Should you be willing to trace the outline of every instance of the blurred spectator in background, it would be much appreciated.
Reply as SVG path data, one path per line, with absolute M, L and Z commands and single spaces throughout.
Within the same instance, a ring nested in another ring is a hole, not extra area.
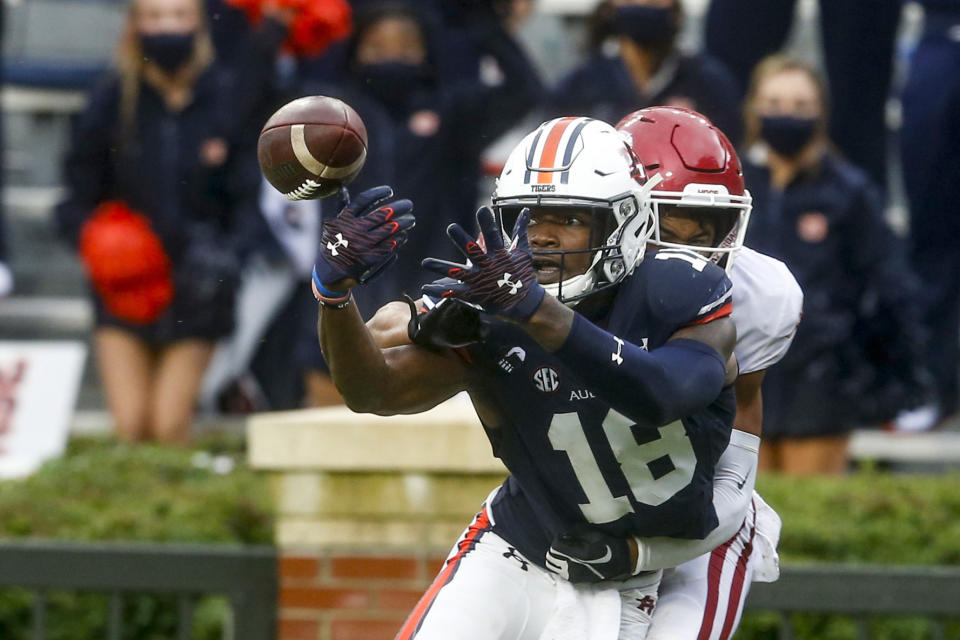
M 417 205 L 417 227 L 390 273 L 366 286 L 356 300 L 363 316 L 369 317 L 400 290 L 416 294 L 423 279 L 420 260 L 439 251 L 445 257 L 454 257 L 444 231 L 449 223 L 472 220 L 478 194 L 479 160 L 482 150 L 535 106 L 542 92 L 537 74 L 489 0 L 477 0 L 462 16 L 477 47 L 493 57 L 503 76 L 492 86 L 475 80 L 447 82 L 436 73 L 438 61 L 445 55 L 432 23 L 415 6 L 398 2 L 367 3 L 356 15 L 354 32 L 347 44 L 341 86 L 311 86 L 307 92 L 336 95 L 355 108 L 367 127 L 370 147 L 365 168 L 350 191 L 357 191 L 380 184 L 392 184 L 398 197 L 411 198 Z
M 885 220 L 878 193 L 864 172 L 843 159 L 832 149 L 827 132 L 828 99 L 825 84 L 814 68 L 789 58 L 773 57 L 762 62 L 755 71 L 745 107 L 747 155 L 743 173 L 755 201 L 746 244 L 785 262 L 802 286 L 805 296 L 803 318 L 793 345 L 779 366 L 772 368 L 763 385 L 765 416 L 761 466 L 791 473 L 840 473 L 846 468 L 848 435 L 852 428 L 869 421 L 893 417 L 901 409 L 917 402 L 916 348 L 917 322 L 910 314 L 916 289 Z
M 326 58 L 331 46 L 344 40 L 350 33 L 352 26 L 352 7 L 346 0 L 205 0 L 212 25 L 211 31 L 219 65 L 229 73 L 237 87 L 237 110 L 249 123 L 243 128 L 255 141 L 261 125 L 278 106 L 276 102 L 278 94 L 293 91 L 296 82 L 297 68 L 303 61 Z
M 911 58 L 908 79 L 902 95 L 903 119 L 901 134 L 902 169 L 910 211 L 912 265 L 924 284 L 921 304 L 925 322 L 930 334 L 925 360 L 934 376 L 940 417 L 945 418 L 958 412 L 958 367 L 960 363 L 960 244 L 960 94 L 960 0 L 927 0 L 922 3 L 926 9 L 924 32 Z
M 902 0 L 821 0 L 819 4 L 824 60 L 832 101 L 829 114 L 830 136 L 847 158 L 867 171 L 876 184 L 886 184 L 886 143 L 885 106 L 890 88 L 895 36 L 900 14 Z M 782 49 L 789 33 L 795 13 L 796 0 L 712 0 L 707 13 L 705 41 L 705 50 L 720 60 L 733 72 L 741 91 L 746 89 L 751 72 L 761 59 Z
M 701 112 L 716 124 L 736 144 L 740 142 L 742 130 L 739 90 L 733 77 L 720 61 L 703 54 L 686 54 L 676 48 L 676 39 L 683 18 L 680 0 L 607 0 L 599 5 L 591 19 L 590 38 L 593 49 L 587 61 L 562 79 L 551 92 L 549 109 L 553 115 L 585 115 L 609 122 L 617 122 L 628 113 L 647 106 L 660 105 L 685 107 Z
M 95 350 L 108 404 L 121 437 L 132 441 L 150 439 L 178 443 L 187 441 L 197 391 L 215 340 L 233 330 L 233 295 L 238 267 L 231 239 L 232 214 L 243 201 L 256 196 L 259 182 L 247 180 L 252 171 L 236 171 L 237 163 L 256 162 L 234 152 L 231 142 L 235 125 L 233 88 L 216 65 L 201 0 L 132 0 L 118 52 L 117 70 L 108 74 L 91 92 L 87 107 L 79 117 L 64 166 L 67 197 L 55 211 L 62 235 L 80 248 L 91 281 L 96 315 Z
M 206 412 L 245 413 L 255 411 L 300 408 L 303 400 L 303 369 L 297 366 L 296 356 L 301 332 L 315 332 L 316 306 L 312 296 L 305 295 L 319 239 L 319 222 L 323 201 L 290 202 L 263 180 L 255 163 L 240 165 L 250 185 L 260 185 L 258 198 L 243 200 L 243 210 L 236 215 L 238 247 L 242 263 L 237 298 L 234 333 L 219 341 L 203 380 L 199 405 Z M 313 0 L 307 4 L 295 0 L 206 0 L 219 66 L 225 67 L 237 89 L 235 113 L 242 114 L 237 152 L 255 157 L 255 147 L 262 125 L 278 107 L 293 98 L 298 68 L 304 61 L 325 58 L 330 47 L 346 38 L 352 29 L 352 7 L 344 0 Z
M 312 296 L 302 295 L 309 287 L 310 276 L 319 246 L 322 200 L 289 201 L 262 178 L 258 206 L 244 226 L 248 233 L 256 232 L 258 239 L 245 257 L 240 286 L 237 293 L 235 333 L 219 342 L 203 380 L 199 404 L 204 410 L 231 413 L 300 408 L 304 397 L 304 379 L 292 357 L 297 347 L 300 332 L 315 328 L 316 304 Z
M 350 188 L 353 193 L 378 184 L 391 184 L 399 197 L 412 199 L 416 204 L 417 226 L 395 264 L 386 274 L 366 285 L 355 301 L 365 319 L 403 290 L 416 297 L 426 279 L 419 263 L 426 255 L 455 258 L 445 230 L 450 223 L 470 224 L 477 204 L 481 151 L 536 106 L 543 92 L 539 77 L 517 42 L 505 28 L 505 18 L 491 0 L 475 0 L 460 7 L 461 30 L 469 34 L 476 48 L 494 61 L 500 74 L 491 83 L 464 76 L 454 79 L 438 73 L 438 64 L 446 54 L 436 23 L 415 5 L 399 2 L 365 2 L 355 15 L 355 29 L 345 46 L 339 85 L 309 84 L 304 92 L 337 96 L 355 108 L 367 127 L 370 146 L 364 170 Z M 304 334 L 299 357 L 307 359 L 309 404 L 323 404 L 339 398 L 328 380 L 313 326 Z M 337 214 L 335 198 L 323 203 L 324 214 Z

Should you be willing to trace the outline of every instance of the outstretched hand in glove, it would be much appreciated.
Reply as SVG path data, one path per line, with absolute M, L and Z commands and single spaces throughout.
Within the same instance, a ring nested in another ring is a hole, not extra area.
M 360 193 L 354 200 L 350 201 L 345 189 L 343 193 L 347 202 L 336 217 L 324 221 L 322 232 L 321 250 L 313 271 L 314 293 L 326 296 L 339 295 L 356 285 L 365 283 L 378 275 L 397 258 L 397 251 L 406 242 L 408 233 L 415 225 L 412 201 L 405 199 L 390 201 L 394 191 L 388 186 L 379 186 Z
M 488 313 L 519 321 L 526 321 L 535 313 L 544 297 L 545 291 L 537 280 L 533 267 L 532 254 L 527 236 L 527 227 L 530 215 L 528 209 L 524 209 L 517 218 L 512 235 L 513 240 L 509 247 L 505 246 L 503 236 L 489 207 L 482 207 L 477 211 L 476 218 L 484 246 L 457 224 L 450 224 L 446 233 L 457 247 L 469 260 L 469 264 L 459 264 L 427 257 L 421 264 L 424 268 L 451 279 L 425 285 L 422 292 L 436 298 L 452 297 L 480 306 Z

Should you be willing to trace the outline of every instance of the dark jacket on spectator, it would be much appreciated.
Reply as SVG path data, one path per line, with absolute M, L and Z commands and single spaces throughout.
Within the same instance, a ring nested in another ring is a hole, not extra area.
M 917 400 L 916 357 L 919 326 L 913 312 L 916 283 L 903 258 L 902 249 L 886 223 L 879 194 L 864 172 L 828 151 L 814 170 L 799 174 L 782 192 L 771 188 L 768 168 L 746 158 L 743 174 L 753 196 L 753 209 L 746 241 L 750 247 L 786 262 L 804 290 L 804 313 L 793 344 L 781 363 L 770 371 L 764 385 L 765 435 L 794 437 L 841 433 L 861 423 L 888 419 Z
M 676 53 L 669 55 L 649 83 L 644 93 L 639 92 L 620 56 L 598 51 L 590 56 L 584 64 L 560 80 L 551 92 L 549 109 L 554 116 L 585 115 L 615 124 L 631 111 L 651 106 L 664 105 L 684 106 L 701 112 L 711 120 L 736 144 L 742 136 L 742 124 L 739 95 L 735 80 L 725 66 L 713 58 L 703 54 L 691 55 Z
M 186 337 L 216 338 L 232 330 L 232 278 L 236 276 L 235 253 L 231 236 L 234 211 L 255 197 L 260 183 L 249 179 L 253 172 L 238 168 L 256 160 L 232 148 L 226 164 L 210 167 L 200 160 L 200 146 L 210 138 L 224 138 L 231 144 L 234 132 L 230 130 L 233 85 L 213 66 L 197 78 L 191 103 L 179 112 L 169 112 L 161 96 L 148 84 L 140 83 L 135 115 L 130 126 L 120 122 L 120 79 L 111 73 L 90 92 L 88 105 L 76 121 L 70 148 L 63 163 L 67 197 L 55 210 L 61 235 L 76 246 L 83 224 L 100 203 L 118 198 L 148 218 L 162 241 L 174 267 L 176 291 L 172 307 L 153 325 L 134 328 L 113 317 L 97 303 L 97 322 L 135 330 L 142 338 L 159 344 Z
M 537 74 L 515 40 L 491 20 L 473 25 L 478 45 L 496 61 L 503 74 L 503 81 L 494 86 L 467 82 L 446 83 L 434 77 L 425 78 L 404 104 L 388 106 L 367 91 L 361 79 L 348 70 L 341 87 L 313 89 L 310 93 L 326 93 L 338 96 L 356 109 L 366 125 L 369 139 L 369 150 L 365 167 L 350 189 L 353 193 L 377 184 L 390 184 L 398 197 L 412 199 L 417 225 L 393 266 L 378 279 L 358 289 L 356 299 L 364 317 L 368 317 L 384 303 L 397 298 L 404 291 L 415 297 L 419 295 L 419 286 L 434 278 L 421 270 L 420 261 L 428 256 L 462 260 L 446 236 L 446 227 L 454 221 L 471 230 L 475 227 L 474 216 L 479 198 L 480 155 L 484 148 L 514 125 L 536 105 L 541 95 L 541 85 Z M 335 202 L 325 203 L 325 214 L 335 213 Z M 433 49 L 428 55 L 428 64 L 442 54 Z

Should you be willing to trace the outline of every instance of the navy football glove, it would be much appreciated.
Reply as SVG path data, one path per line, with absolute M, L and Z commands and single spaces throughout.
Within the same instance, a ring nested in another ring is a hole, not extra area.
M 405 199 L 387 202 L 394 195 L 390 186 L 381 186 L 364 191 L 343 207 L 337 216 L 323 222 L 321 250 L 313 272 L 314 282 L 321 291 L 332 289 L 347 289 L 357 283 L 362 284 L 374 278 L 396 259 L 398 249 L 407 241 L 407 234 L 415 225 L 412 201 Z M 345 198 L 349 198 L 344 188 Z
M 430 309 L 425 308 L 419 313 L 412 298 L 406 297 L 412 317 L 408 324 L 408 334 L 412 342 L 418 345 L 439 348 L 458 348 L 482 341 L 487 333 L 487 323 L 481 316 L 482 311 L 479 307 L 454 298 L 441 299 Z M 449 283 L 455 282 L 447 279 Z
M 529 221 L 529 209 L 524 209 L 518 217 L 512 233 L 513 241 L 509 248 L 504 246 L 503 237 L 497 226 L 493 212 L 486 206 L 478 210 L 476 217 L 485 248 L 458 225 L 452 223 L 447 230 L 448 235 L 461 252 L 468 258 L 471 264 L 460 264 L 429 258 L 421 262 L 424 268 L 457 281 L 436 282 L 423 286 L 423 293 L 436 298 L 454 297 L 480 306 L 488 313 L 523 321 L 528 319 L 535 313 L 545 294 L 535 275 L 526 229 Z
M 556 536 L 546 555 L 546 568 L 573 583 L 594 583 L 606 580 L 622 580 L 632 576 L 634 568 L 628 543 L 625 539 L 614 537 L 592 527 L 584 527 L 573 533 L 567 533 Z

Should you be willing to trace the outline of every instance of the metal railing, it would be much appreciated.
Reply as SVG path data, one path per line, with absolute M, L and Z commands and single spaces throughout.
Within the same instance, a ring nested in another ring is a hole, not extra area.
M 831 566 L 784 567 L 780 579 L 773 583 L 753 583 L 745 608 L 752 611 L 774 611 L 780 614 L 779 639 L 789 640 L 795 636 L 792 618 L 793 613 L 818 613 L 836 614 L 855 619 L 858 639 L 870 638 L 869 621 L 872 616 L 922 616 L 932 621 L 934 638 L 945 638 L 945 624 L 949 619 L 960 620 L 960 567 L 936 567 L 854 566 L 830 565 Z
M 12 542 L 0 542 L 0 587 L 17 587 L 31 589 L 34 594 L 32 613 L 32 639 L 40 640 L 46 637 L 47 602 L 45 593 L 55 590 L 104 593 L 108 595 L 107 640 L 117 640 L 122 637 L 124 623 L 122 614 L 124 598 L 135 594 L 176 595 L 178 608 L 177 640 L 189 640 L 195 602 L 202 596 L 221 595 L 229 598 L 231 613 L 224 636 L 230 640 L 271 640 L 275 637 L 277 597 L 277 554 L 273 547 L 243 547 L 119 544 L 81 544 L 46 541 Z

